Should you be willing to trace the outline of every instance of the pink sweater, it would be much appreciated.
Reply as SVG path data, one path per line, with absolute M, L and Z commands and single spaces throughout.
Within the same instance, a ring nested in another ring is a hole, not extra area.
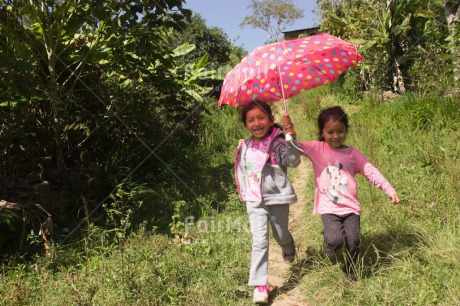
M 361 215 L 361 207 L 357 196 L 358 192 L 355 177 L 357 173 L 364 175 L 371 183 L 379 188 L 389 196 L 395 193 L 395 190 L 379 171 L 366 158 L 363 154 L 353 147 L 349 147 L 337 149 L 329 145 L 325 142 L 316 140 L 308 142 L 299 142 L 299 146 L 305 151 L 301 154 L 308 157 L 312 161 L 315 178 L 315 197 L 313 214 L 330 214 L 343 215 L 351 213 Z

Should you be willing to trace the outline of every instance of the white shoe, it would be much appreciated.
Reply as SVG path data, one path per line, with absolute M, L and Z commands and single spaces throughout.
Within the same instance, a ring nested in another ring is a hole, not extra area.
M 264 304 L 268 303 L 270 290 L 269 290 L 268 286 L 259 286 L 254 289 L 254 291 L 253 302 L 257 304 Z

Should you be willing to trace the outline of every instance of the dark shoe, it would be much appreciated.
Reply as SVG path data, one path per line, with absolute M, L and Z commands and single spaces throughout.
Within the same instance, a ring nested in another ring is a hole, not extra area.
M 287 263 L 292 263 L 294 261 L 295 257 L 295 250 L 294 248 L 294 252 L 290 254 L 287 253 L 283 251 L 283 254 L 282 254 L 284 262 Z

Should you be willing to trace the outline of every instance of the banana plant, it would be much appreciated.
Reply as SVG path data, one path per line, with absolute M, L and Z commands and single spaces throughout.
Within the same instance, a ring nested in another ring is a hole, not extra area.
M 220 80 L 223 78 L 217 74 L 217 70 L 208 68 L 208 54 L 205 54 L 195 63 L 182 64 L 182 65 L 175 67 L 171 69 L 172 74 L 179 78 L 177 81 L 182 85 L 182 91 L 186 93 L 201 103 L 203 100 L 203 96 L 211 91 L 213 88 L 204 85 L 207 80 Z M 185 43 L 173 50 L 173 57 L 178 57 L 183 56 L 193 51 L 197 46 L 193 44 Z
M 53 148 L 56 163 L 58 168 L 65 168 L 65 142 L 68 136 L 63 128 L 67 123 L 66 109 L 70 96 L 78 96 L 82 92 L 77 87 L 82 87 L 89 91 L 96 92 L 98 87 L 91 89 L 89 84 L 94 85 L 98 74 L 113 76 L 112 80 L 136 83 L 144 76 L 148 74 L 147 67 L 156 60 L 162 62 L 163 70 L 156 70 L 154 77 L 149 76 L 157 88 L 166 88 L 170 80 L 165 71 L 171 64 L 163 59 L 164 54 L 168 54 L 171 48 L 164 42 L 167 29 L 182 29 L 191 12 L 182 7 L 182 1 L 172 0 L 141 1 L 135 5 L 131 2 L 113 0 L 101 1 L 82 0 L 40 1 L 16 0 L 1 0 L 0 5 L 0 82 L 6 77 L 7 90 L 14 90 L 18 96 L 34 96 L 29 100 L 31 104 L 37 101 L 48 104 L 46 116 L 52 132 Z M 31 83 L 26 93 L 19 92 L 25 82 Z

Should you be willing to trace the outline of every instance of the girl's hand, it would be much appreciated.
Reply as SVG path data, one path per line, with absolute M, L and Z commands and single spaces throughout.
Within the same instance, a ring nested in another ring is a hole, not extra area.
M 396 194 L 392 194 L 390 198 L 391 198 L 391 202 L 392 204 L 396 204 L 400 202 L 400 200 L 397 194 L 395 193 Z
M 295 139 L 296 137 L 296 133 L 294 129 L 294 125 L 291 120 L 290 116 L 288 114 L 284 114 L 282 121 L 284 132 L 284 134 L 291 134 Z

